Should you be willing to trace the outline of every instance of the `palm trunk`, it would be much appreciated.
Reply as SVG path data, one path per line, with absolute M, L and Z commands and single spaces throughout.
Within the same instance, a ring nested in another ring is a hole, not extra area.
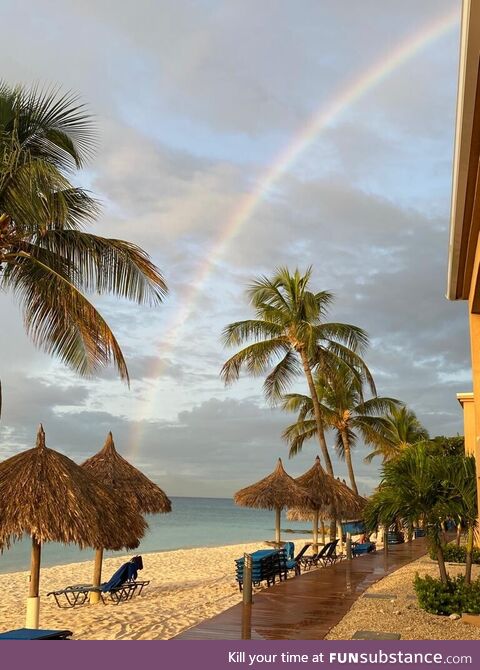
M 460 521 L 457 525 L 456 532 L 456 546 L 459 547 L 461 542 L 461 524 Z
M 351 450 L 347 432 L 344 430 L 340 431 L 344 449 L 345 459 L 348 471 L 351 489 L 358 495 L 358 489 L 356 484 L 354 471 L 351 456 Z
M 445 564 L 443 549 L 440 543 L 436 543 L 436 546 L 435 546 L 438 564 L 441 582 L 444 584 L 448 584 L 448 577 Z
M 473 553 L 474 537 L 474 530 L 471 525 L 468 530 L 466 549 L 466 557 L 465 580 L 465 584 L 471 584 L 472 564 Z
M 301 357 L 301 358 L 311 397 L 314 410 L 315 419 L 317 426 L 317 434 L 320 450 L 323 456 L 326 470 L 331 476 L 334 476 L 333 468 L 326 442 L 320 406 L 314 382 L 311 368 L 305 351 L 303 349 L 299 352 Z

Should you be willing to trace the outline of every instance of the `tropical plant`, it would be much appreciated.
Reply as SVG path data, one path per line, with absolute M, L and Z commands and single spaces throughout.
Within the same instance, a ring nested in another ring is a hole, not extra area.
M 449 543 L 443 546 L 443 550 L 445 561 L 448 563 L 457 563 L 466 564 L 467 550 L 466 545 L 458 545 L 451 543 Z M 474 548 L 472 555 L 472 563 L 476 564 L 480 564 L 480 549 Z M 430 550 L 430 558 L 436 561 L 436 556 L 432 550 Z
M 377 490 L 368 501 L 364 513 L 367 527 L 372 530 L 380 525 L 388 527 L 397 522 L 411 528 L 419 519 L 423 521 L 430 542 L 438 561 L 441 582 L 447 583 L 447 576 L 441 541 L 442 535 L 442 521 L 445 517 L 445 491 L 443 483 L 439 479 L 434 457 L 429 456 L 427 446 L 420 444 L 404 450 L 400 455 L 384 464 L 380 484 Z
M 429 575 L 420 577 L 417 573 L 414 580 L 414 586 L 420 607 L 425 610 L 433 614 L 446 615 L 465 613 L 480 614 L 480 580 L 470 583 L 466 582 L 464 576 L 460 575 L 455 578 L 449 578 L 447 582 L 443 583 Z
M 465 583 L 470 585 L 472 569 L 474 542 L 474 535 L 477 522 L 477 491 L 475 458 L 471 456 L 466 457 L 456 456 L 438 456 L 434 458 L 436 474 L 444 489 L 443 511 L 443 518 L 451 518 L 460 526 L 467 530 L 466 555 Z
M 431 448 L 433 453 L 437 453 L 438 455 L 455 456 L 465 456 L 465 442 L 463 436 L 458 435 L 453 437 L 439 436 L 430 439 Z
M 376 456 L 381 456 L 384 462 L 388 461 L 398 456 L 405 448 L 429 438 L 428 432 L 418 419 L 413 411 L 409 409 L 406 406 L 402 405 L 390 408 L 389 412 L 384 416 L 385 424 L 384 439 L 371 453 L 366 456 L 365 461 L 369 464 Z
M 22 307 L 26 331 L 36 344 L 84 376 L 113 361 L 122 379 L 128 380 L 128 370 L 122 351 L 108 324 L 85 294 L 110 294 L 153 305 L 161 302 L 167 289 L 161 274 L 143 250 L 130 242 L 97 236 L 84 231 L 85 226 L 95 220 L 99 212 L 98 204 L 87 191 L 73 184 L 72 178 L 76 170 L 82 169 L 94 150 L 95 132 L 91 116 L 75 95 L 37 88 L 11 87 L 4 83 L 0 85 L 0 290 L 12 292 Z
M 255 311 L 255 319 L 233 322 L 224 329 L 223 336 L 225 346 L 238 346 L 251 342 L 225 362 L 220 374 L 227 384 L 237 380 L 243 367 L 254 376 L 267 375 L 264 384 L 265 395 L 272 404 L 279 402 L 295 378 L 303 372 L 307 381 L 313 404 L 313 412 L 317 427 L 317 437 L 327 471 L 333 475 L 333 468 L 326 442 L 320 405 L 314 382 L 314 370 L 320 370 L 326 373 L 340 362 L 344 363 L 361 382 L 367 381 L 374 393 L 375 388 L 371 374 L 360 356 L 368 343 L 368 337 L 363 329 L 349 324 L 325 322 L 325 318 L 333 299 L 332 294 L 326 291 L 313 292 L 310 287 L 312 268 L 308 269 L 303 276 L 297 269 L 293 274 L 286 268 L 278 268 L 272 278 L 263 276 L 256 279 L 249 287 L 247 292 L 251 305 Z
M 395 399 L 384 397 L 375 397 L 365 400 L 357 378 L 348 367 L 342 364 L 328 376 L 319 373 L 315 374 L 315 386 L 320 406 L 322 421 L 325 426 L 335 431 L 335 449 L 339 458 L 345 460 L 349 475 L 350 486 L 354 492 L 358 493 L 351 452 L 360 437 L 365 444 L 380 447 L 384 440 L 385 422 L 383 418 L 384 413 L 394 408 L 399 403 Z M 306 440 L 316 436 L 317 428 L 314 416 L 312 397 L 293 393 L 283 396 L 283 410 L 298 412 L 297 421 L 284 431 L 283 436 L 290 447 L 289 456 L 293 457 L 301 451 Z
M 469 530 L 469 541 L 467 545 L 467 563 L 465 582 L 470 583 L 473 536 L 477 516 L 475 463 L 473 457 L 444 457 L 431 454 L 428 443 L 419 443 L 403 450 L 400 455 L 384 464 L 380 485 L 368 502 L 364 513 L 367 526 L 370 530 L 380 525 L 389 526 L 396 522 L 411 528 L 418 520 L 423 521 L 432 550 L 438 561 L 441 582 L 446 584 L 448 580 L 443 549 L 443 524 L 448 519 L 455 519 L 465 524 Z

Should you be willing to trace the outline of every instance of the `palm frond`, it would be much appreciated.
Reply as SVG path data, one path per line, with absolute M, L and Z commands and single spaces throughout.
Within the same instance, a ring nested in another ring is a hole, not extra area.
M 317 349 L 316 356 L 316 361 L 322 364 L 324 360 L 327 366 L 327 375 L 329 365 L 335 369 L 335 367 L 342 364 L 348 366 L 356 379 L 361 389 L 365 383 L 368 386 L 372 394 L 376 396 L 376 386 L 372 375 L 368 367 L 361 357 L 357 353 L 346 346 L 336 341 L 331 340 L 327 340 L 324 347 Z M 333 356 L 329 361 L 327 356 L 325 361 L 325 355 L 327 351 Z
M 254 376 L 263 374 L 270 369 L 276 360 L 283 356 L 289 351 L 289 347 L 284 338 L 275 338 L 273 339 L 255 343 L 246 347 L 227 360 L 223 366 L 220 375 L 223 380 L 227 385 L 238 379 L 241 371 L 242 367 L 246 367 L 248 372 Z
M 371 416 L 386 414 L 392 410 L 400 406 L 401 402 L 393 398 L 377 396 L 361 403 L 355 408 L 356 413 L 360 415 Z
M 361 415 L 353 418 L 351 422 L 352 428 L 361 434 L 364 444 L 382 449 L 388 449 L 390 445 L 388 438 L 385 419 L 377 416 L 373 417 L 365 415 Z
M 120 347 L 108 325 L 96 309 L 66 277 L 27 253 L 23 253 L 17 261 L 3 277 L 3 285 L 12 289 L 22 305 L 26 329 L 35 344 L 47 352 L 56 355 L 66 364 L 81 374 L 89 375 L 95 372 L 100 366 L 104 366 L 113 361 L 122 379 L 128 381 L 128 370 Z
M 332 323 L 322 323 L 314 327 L 317 339 L 322 340 L 333 340 L 344 345 L 353 351 L 361 354 L 365 351 L 369 343 L 368 335 L 364 329 L 350 324 L 330 322 Z
M 285 429 L 282 436 L 290 447 L 289 452 L 289 459 L 301 452 L 304 442 L 315 436 L 317 431 L 316 421 L 313 418 L 312 420 L 298 421 Z
M 233 346 L 240 345 L 247 341 L 252 339 L 257 341 L 261 339 L 264 340 L 270 338 L 277 338 L 283 334 L 283 328 L 272 322 L 261 320 L 245 320 L 232 323 L 225 327 L 222 333 L 222 339 L 225 346 Z
M 280 407 L 285 411 L 295 412 L 304 411 L 309 412 L 313 412 L 313 405 L 312 400 L 310 396 L 294 393 L 289 394 L 285 394 L 283 397 L 283 401 Z
M 101 295 L 106 293 L 129 299 L 141 304 L 159 304 L 163 299 L 167 290 L 165 282 L 159 271 L 142 249 L 131 243 L 115 239 L 109 239 L 76 230 L 54 230 L 35 237 L 35 243 L 41 247 L 61 256 L 75 271 L 75 279 L 78 286 L 87 291 L 94 291 Z
M 266 377 L 263 388 L 267 400 L 273 405 L 277 404 L 279 400 L 289 387 L 294 379 L 302 372 L 302 368 L 299 363 L 296 353 L 289 349 L 282 359 Z

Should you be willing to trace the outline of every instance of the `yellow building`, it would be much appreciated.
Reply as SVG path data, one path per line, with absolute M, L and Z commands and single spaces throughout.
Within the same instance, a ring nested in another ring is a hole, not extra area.
M 480 503 L 480 293 L 480 112 L 480 0 L 463 0 L 459 74 L 453 176 L 447 295 L 448 300 L 468 300 L 473 387 L 473 392 L 457 394 L 464 411 L 464 426 L 466 451 L 475 455 L 477 462 L 477 489 Z

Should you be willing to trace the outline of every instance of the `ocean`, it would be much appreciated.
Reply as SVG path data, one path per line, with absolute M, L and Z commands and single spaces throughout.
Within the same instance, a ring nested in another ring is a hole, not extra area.
M 270 539 L 274 537 L 274 511 L 252 509 L 237 507 L 231 499 L 180 497 L 172 497 L 172 512 L 168 514 L 153 515 L 147 517 L 149 528 L 139 547 L 132 554 L 208 546 L 216 546 Z M 47 543 L 42 548 L 42 566 L 59 565 L 93 559 L 93 549 L 81 550 L 75 546 Z M 0 557 L 0 573 L 28 570 L 30 563 L 30 540 L 26 538 L 4 552 Z M 295 533 L 308 533 L 312 525 L 307 522 L 287 521 L 282 513 L 282 537 L 295 541 Z M 124 555 L 128 552 L 106 552 L 106 556 Z

